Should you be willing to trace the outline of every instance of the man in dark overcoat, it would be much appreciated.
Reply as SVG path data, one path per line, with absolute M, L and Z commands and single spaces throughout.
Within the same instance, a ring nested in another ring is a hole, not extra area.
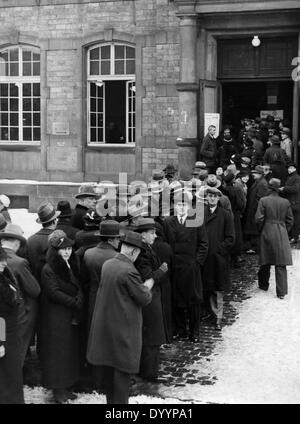
M 234 174 L 230 173 L 224 176 L 223 183 L 223 192 L 227 195 L 229 199 L 231 204 L 234 221 L 235 235 L 235 241 L 234 245 L 231 250 L 232 263 L 236 267 L 240 266 L 242 260 L 240 256 L 242 252 L 243 240 L 242 233 L 241 218 L 244 212 L 246 205 L 246 196 L 245 196 L 242 188 L 239 184 L 235 185 L 235 178 Z
M 221 330 L 223 311 L 223 297 L 225 292 L 231 290 L 230 271 L 230 251 L 234 244 L 235 240 L 234 222 L 232 217 L 228 211 L 218 205 L 218 203 L 221 193 L 216 187 L 207 187 L 207 196 L 208 204 L 205 208 L 205 226 L 207 234 L 209 247 L 207 256 L 203 266 L 202 274 L 203 280 L 203 288 L 205 295 L 206 305 L 209 300 L 211 309 L 216 318 L 216 329 Z
M 70 203 L 68 201 L 62 200 L 58 202 L 57 207 L 57 211 L 61 212 L 59 218 L 58 216 L 58 220 L 56 228 L 65 232 L 68 238 L 75 240 L 76 233 L 80 230 L 77 228 L 72 226 L 71 219 L 73 214 Z
M 120 224 L 113 220 L 107 220 L 100 223 L 99 231 L 97 233 L 101 241 L 95 247 L 87 249 L 84 254 L 83 261 L 83 270 L 82 275 L 85 274 L 86 282 L 89 288 L 88 293 L 88 318 L 89 328 L 91 322 L 98 289 L 100 283 L 102 267 L 106 260 L 110 259 L 116 256 L 120 238 Z
M 8 224 L 4 231 L 0 233 L 1 244 L 7 255 L 7 263 L 10 269 L 13 273 L 18 283 L 22 297 L 22 303 L 24 303 L 24 309 L 18 323 L 22 342 L 21 351 L 22 366 L 24 363 L 25 359 L 35 328 L 38 310 L 38 301 L 37 299 L 40 294 L 40 286 L 31 271 L 28 261 L 24 258 L 19 257 L 16 252 L 19 250 L 20 246 L 26 244 L 26 240 L 23 236 L 23 232 L 22 228 L 15 224 Z
M 218 155 L 217 142 L 215 138 L 216 128 L 213 124 L 208 127 L 208 132 L 203 139 L 200 149 L 200 159 L 206 164 L 208 171 L 208 173 L 214 173 L 217 167 Z
M 289 200 L 290 202 L 294 218 L 294 224 L 290 232 L 291 238 L 291 242 L 297 243 L 300 235 L 300 177 L 297 172 L 297 167 L 295 163 L 291 162 L 288 166 L 288 176 L 285 185 L 279 189 L 280 194 Z
M 71 219 L 72 226 L 77 228 L 80 230 L 84 230 L 84 222 L 83 218 L 86 213 L 90 210 L 95 210 L 97 198 L 97 195 L 95 191 L 93 186 L 85 184 L 79 187 L 79 192 L 74 196 L 78 201 L 77 205 L 75 206 L 74 213 Z
M 36 233 L 29 237 L 27 241 L 28 255 L 31 268 L 34 275 L 38 282 L 40 283 L 41 277 L 41 273 L 42 269 L 46 262 L 46 255 L 48 248 L 48 236 L 55 230 L 57 223 L 57 218 L 60 214 L 60 212 L 55 210 L 54 206 L 49 202 L 41 205 L 38 210 L 38 217 L 36 221 L 37 223 L 41 224 L 43 228 Z
M 143 249 L 135 262 L 135 267 L 139 272 L 143 281 L 153 278 L 154 284 L 152 291 L 152 300 L 142 311 L 143 316 L 142 349 L 140 369 L 139 375 L 144 379 L 150 381 L 154 381 L 158 379 L 159 357 L 159 349 L 161 345 L 166 343 L 165 328 L 162 306 L 161 285 L 163 278 L 168 268 L 166 263 L 161 264 L 160 259 L 152 248 L 154 242 L 156 237 L 156 230 L 154 218 L 148 218 L 140 217 L 137 223 L 137 227 L 135 231 L 141 234 L 143 242 Z
M 254 182 L 249 189 L 247 199 L 247 203 L 245 213 L 243 217 L 243 226 L 246 251 L 246 253 L 253 254 L 257 253 L 258 249 L 258 230 L 255 221 L 255 215 L 260 198 L 261 198 L 267 195 L 269 190 L 268 185 L 264 177 L 264 170 L 263 166 L 257 165 L 254 170 L 251 171 L 255 181 Z
M 208 246 L 206 231 L 202 221 L 196 223 L 189 213 L 192 209 L 192 195 L 188 192 L 182 192 L 182 196 L 174 196 L 175 211 L 176 215 L 166 218 L 164 222 L 164 232 L 166 240 L 172 248 L 174 260 L 172 273 L 173 277 L 172 287 L 173 293 L 173 305 L 174 331 L 176 338 L 186 338 L 188 335 L 191 342 L 199 342 L 198 334 L 199 330 L 200 306 L 203 299 L 201 273 L 200 268 L 203 264 L 207 254 Z M 187 319 L 189 327 L 187 332 Z
M 139 371 L 142 342 L 142 308 L 150 302 L 152 297 L 151 291 L 154 281 L 149 279 L 144 284 L 139 273 L 133 264 L 143 247 L 142 236 L 128 230 L 121 246 L 121 253 L 105 262 L 102 269 L 101 280 L 96 300 L 88 343 L 87 356 L 88 362 L 98 367 L 99 380 L 104 384 L 107 403 L 117 403 L 121 404 L 128 403 L 130 380 L 130 374 L 134 374 Z
M 285 183 L 287 176 L 287 165 L 290 161 L 285 151 L 280 146 L 280 139 L 278 135 L 273 135 L 271 138 L 271 146 L 266 151 L 263 158 L 264 163 L 270 164 L 272 171 L 272 177 L 280 179 L 282 184 L 286 184 Z
M 259 262 L 260 268 L 258 274 L 258 283 L 260 289 L 267 291 L 269 287 L 270 270 L 271 265 L 275 265 L 276 293 L 278 298 L 283 299 L 288 290 L 287 279 L 287 274 L 286 265 L 292 265 L 292 258 L 290 245 L 288 237 L 288 231 L 293 227 L 293 215 L 290 203 L 287 199 L 284 199 L 279 196 L 279 190 L 281 183 L 279 179 L 274 178 L 270 180 L 269 185 L 271 191 L 269 195 L 260 199 L 255 217 L 256 222 L 260 232 L 260 245 Z

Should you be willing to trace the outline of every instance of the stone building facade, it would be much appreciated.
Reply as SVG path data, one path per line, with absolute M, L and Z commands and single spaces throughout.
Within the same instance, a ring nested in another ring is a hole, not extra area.
M 1 190 L 17 200 L 27 198 L 29 207 L 33 208 L 45 199 L 57 200 L 66 196 L 71 198 L 82 181 L 117 180 L 118 172 L 127 172 L 129 180 L 149 178 L 153 169 L 172 163 L 184 174 L 197 158 L 199 143 L 204 134 L 204 112 L 221 112 L 220 87 L 223 81 L 232 81 L 231 68 L 219 64 L 224 42 L 229 41 L 228 52 L 232 51 L 230 41 L 242 40 L 237 50 L 245 54 L 254 34 L 271 41 L 275 53 L 270 59 L 270 65 L 253 74 L 250 68 L 236 67 L 236 74 L 249 78 L 292 81 L 290 75 L 292 71 L 291 59 L 299 55 L 300 9 L 299 0 L 236 1 L 232 0 L 103 0 L 99 1 L 91 0 L 0 0 L 0 168 Z M 292 114 L 294 138 L 298 140 L 299 112 L 299 82 L 293 82 Z M 288 52 L 283 69 L 271 70 L 283 50 Z M 110 121 L 116 120 L 121 131 L 113 133 L 114 141 L 108 142 L 111 132 Z M 287 43 L 278 42 L 285 38 Z M 233 62 L 240 59 L 232 57 Z

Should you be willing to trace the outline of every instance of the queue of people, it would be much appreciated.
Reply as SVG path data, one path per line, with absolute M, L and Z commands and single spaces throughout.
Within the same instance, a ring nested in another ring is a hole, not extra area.
M 75 196 L 77 204 L 73 210 L 68 200 L 61 200 L 55 208 L 49 201 L 39 206 L 37 222 L 43 227 L 26 241 L 21 227 L 0 214 L 0 323 L 5 330 L 0 332 L 0 403 L 24 403 L 22 372 L 30 346 L 35 345 L 42 371 L 42 384 L 53 392 L 54 401 L 64 403 L 76 397 L 74 392 L 83 378 L 90 386 L 104 393 L 108 403 L 128 403 L 131 381 L 159 382 L 160 350 L 177 341 L 200 343 L 199 330 L 204 321 L 211 322 L 217 332 L 222 331 L 226 293 L 231 290 L 231 267 L 246 267 L 244 254 L 258 254 L 258 288 L 268 291 L 271 265 L 275 266 L 277 298 L 282 299 L 288 294 L 287 266 L 292 264 L 291 245 L 299 239 L 300 199 L 300 178 L 289 154 L 287 137 L 282 137 L 283 145 L 276 133 L 270 136 L 263 122 L 245 121 L 245 127 L 235 141 L 229 128 L 224 129 L 223 136 L 216 141 L 212 125 L 201 145 L 200 156 L 189 176 L 182 177 L 171 163 L 164 169 L 154 170 L 146 192 L 135 186 L 125 193 L 117 188 L 115 197 L 91 184 L 83 184 Z M 281 134 L 289 135 L 284 126 Z

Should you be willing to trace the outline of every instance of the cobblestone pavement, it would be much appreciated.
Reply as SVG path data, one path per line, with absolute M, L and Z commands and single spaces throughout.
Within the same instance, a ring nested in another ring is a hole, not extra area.
M 216 381 L 218 377 L 207 372 L 206 368 L 199 367 L 199 360 L 210 362 L 218 343 L 222 342 L 223 337 L 221 332 L 215 330 L 213 321 L 208 320 L 201 323 L 199 334 L 200 343 L 193 343 L 189 341 L 176 341 L 161 350 L 161 361 L 159 377 L 160 383 L 139 382 L 132 386 L 132 395 L 144 394 L 156 396 L 160 393 L 163 386 L 182 387 L 190 384 L 213 385 Z M 258 285 L 255 281 L 257 272 L 257 255 L 243 255 L 244 262 L 240 268 L 232 269 L 231 273 L 232 285 L 232 290 L 224 296 L 224 310 L 223 327 L 230 326 L 239 318 L 239 304 L 251 297 L 251 291 Z
M 272 271 L 270 289 L 267 293 L 257 289 L 257 256 L 244 255 L 245 262 L 240 269 L 232 269 L 232 291 L 225 296 L 224 323 L 222 332 L 216 331 L 212 322 L 202 322 L 200 330 L 200 342 L 195 344 L 188 341 L 177 341 L 161 350 L 160 383 L 138 382 L 132 385 L 130 403 L 268 403 L 297 403 L 300 390 L 300 380 L 296 371 L 300 369 L 299 351 L 300 347 L 300 289 L 296 283 L 300 281 L 300 244 L 293 249 L 294 266 L 289 268 L 289 294 L 283 302 L 275 297 L 274 271 Z M 27 364 L 31 370 L 31 385 L 33 392 L 29 396 L 30 403 L 52 403 L 51 395 L 47 391 L 39 392 L 40 374 L 36 361 L 33 357 Z M 78 399 L 71 403 L 105 403 L 104 397 L 85 389 L 78 392 Z M 32 401 L 32 397 L 37 396 L 37 401 Z

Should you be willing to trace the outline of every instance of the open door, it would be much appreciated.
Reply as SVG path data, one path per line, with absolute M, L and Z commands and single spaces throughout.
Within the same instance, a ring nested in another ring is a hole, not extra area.
M 199 135 L 201 140 L 204 136 L 204 119 L 205 113 L 221 113 L 221 85 L 218 81 L 200 80 L 200 84 L 199 107 Z

